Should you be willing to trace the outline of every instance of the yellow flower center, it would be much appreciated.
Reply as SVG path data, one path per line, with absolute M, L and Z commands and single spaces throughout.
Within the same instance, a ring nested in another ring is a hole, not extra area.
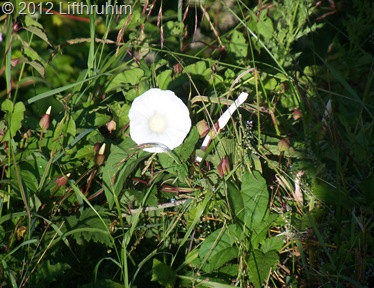
M 167 126 L 167 122 L 164 116 L 159 114 L 155 114 L 149 119 L 148 124 L 149 128 L 151 132 L 158 133 L 162 133 L 166 130 Z

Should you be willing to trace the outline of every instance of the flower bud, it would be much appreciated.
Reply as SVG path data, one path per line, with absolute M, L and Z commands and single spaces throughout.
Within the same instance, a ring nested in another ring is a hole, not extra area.
M 278 143 L 278 148 L 280 152 L 282 152 L 287 151 L 290 147 L 290 142 L 288 138 L 285 138 L 281 140 Z
M 104 143 L 101 147 L 98 153 L 96 154 L 95 159 L 95 163 L 97 166 L 101 166 L 103 163 L 105 159 L 105 154 L 104 156 L 105 150 L 105 148 L 106 144 Z
M 20 62 L 20 58 L 15 58 L 11 60 L 11 63 L 12 67 L 16 67 L 19 63 Z
M 110 134 L 113 130 L 116 130 L 116 122 L 114 120 L 110 120 L 110 121 L 106 123 L 106 126 Z
M 22 134 L 23 139 L 28 139 L 31 135 L 32 134 L 30 129 L 27 130 L 27 131 Z
M 60 187 L 65 185 L 68 181 L 69 177 L 70 177 L 71 173 L 67 173 L 66 175 L 60 175 L 56 180 L 56 185 Z
M 50 105 L 46 112 L 42 117 L 39 123 L 39 124 L 42 129 L 43 130 L 47 130 L 49 128 L 50 124 L 50 119 L 51 107 Z
M 199 121 L 196 125 L 198 132 L 200 136 L 200 138 L 201 138 L 205 137 L 208 133 L 210 129 L 208 123 L 204 120 L 200 120 L 202 121 Z
M 222 178 L 229 173 L 231 169 L 230 168 L 229 159 L 227 156 L 223 158 L 222 159 L 217 168 L 218 168 L 218 172 L 221 178 Z
M 19 28 L 19 26 L 18 22 L 14 22 L 16 23 L 13 23 L 12 27 L 12 31 L 14 32 L 18 32 Z
M 301 110 L 297 107 L 295 107 L 294 110 L 293 115 L 292 115 L 294 120 L 298 120 L 298 119 L 302 118 L 302 114 Z

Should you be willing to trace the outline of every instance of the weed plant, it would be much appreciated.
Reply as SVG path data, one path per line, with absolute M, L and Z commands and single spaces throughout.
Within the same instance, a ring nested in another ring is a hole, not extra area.
M 64 2 L 51 16 L 45 13 L 21 15 L 18 7 L 14 13 L 1 15 L 0 117 L 0 287 L 351 287 L 373 287 L 374 278 L 373 241 L 374 177 L 373 170 L 374 60 L 374 5 L 369 1 L 316 1 L 312 0 L 254 1 L 235 0 L 177 1 L 125 1 L 129 6 L 124 14 L 64 14 L 70 2 Z M 144 151 L 130 138 L 128 113 L 133 99 L 153 87 L 174 91 L 189 107 L 193 127 L 182 145 L 166 153 L 152 154 Z M 218 119 L 242 91 L 250 95 L 221 131 L 214 131 Z M 87 1 L 87 5 L 122 5 L 117 1 Z M 203 139 L 208 130 L 213 139 L 207 149 L 200 149 Z

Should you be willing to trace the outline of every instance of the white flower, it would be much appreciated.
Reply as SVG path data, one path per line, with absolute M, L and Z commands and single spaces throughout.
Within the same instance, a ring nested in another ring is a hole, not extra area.
M 155 153 L 165 152 L 164 146 L 171 150 L 179 146 L 184 140 L 191 128 L 191 121 L 188 109 L 181 99 L 180 99 L 171 91 L 152 88 L 135 99 L 133 102 L 129 112 L 130 126 L 130 137 L 139 145 L 146 144 L 143 149 L 148 152 Z

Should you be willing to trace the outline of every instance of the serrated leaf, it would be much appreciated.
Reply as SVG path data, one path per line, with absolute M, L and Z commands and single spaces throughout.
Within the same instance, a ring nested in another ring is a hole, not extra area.
M 81 245 L 84 244 L 84 241 L 90 242 L 91 241 L 98 243 L 104 244 L 105 246 L 112 247 L 113 244 L 111 240 L 111 236 L 108 231 L 107 227 L 109 227 L 111 221 L 105 212 L 103 208 L 99 207 L 95 207 L 101 218 L 101 220 L 93 210 L 88 208 L 83 210 L 83 211 L 79 217 L 75 216 L 70 216 L 66 218 L 66 225 L 68 229 L 69 234 L 72 234 L 77 243 Z
M 151 281 L 156 281 L 161 285 L 164 287 L 170 288 L 174 287 L 174 286 L 176 279 L 176 274 L 172 269 L 171 267 L 160 261 L 154 258 L 153 261 L 152 272 L 152 277 Z

